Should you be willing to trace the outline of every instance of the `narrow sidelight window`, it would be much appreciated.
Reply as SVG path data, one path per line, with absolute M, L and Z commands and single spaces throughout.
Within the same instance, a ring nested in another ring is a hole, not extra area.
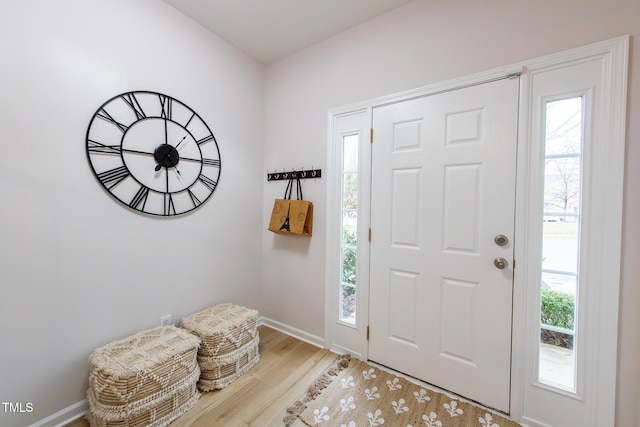
M 579 296 L 579 281 L 578 272 L 581 205 L 583 118 L 583 97 L 575 97 L 546 102 L 545 107 L 544 193 L 541 279 L 540 296 L 541 305 L 540 320 L 540 345 L 538 377 L 540 382 L 555 387 L 571 392 L 576 392 L 576 343 L 579 338 L 576 309 Z
M 347 324 L 356 325 L 356 294 L 357 290 L 356 265 L 357 260 L 356 253 L 358 234 L 357 229 L 358 219 L 357 215 L 358 193 L 358 166 L 359 134 L 342 136 L 342 163 L 341 208 L 341 261 L 340 266 L 341 272 L 339 319 Z

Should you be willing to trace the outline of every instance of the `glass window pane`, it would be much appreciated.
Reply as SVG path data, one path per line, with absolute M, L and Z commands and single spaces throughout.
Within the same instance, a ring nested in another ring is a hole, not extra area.
M 345 283 L 355 285 L 356 283 L 356 249 L 343 248 L 342 253 L 342 282 Z
M 358 177 L 356 173 L 345 173 L 343 177 L 343 208 L 348 209 L 357 209 L 357 197 L 358 181 Z
M 342 215 L 340 276 L 341 278 L 339 303 L 339 320 L 355 325 L 356 319 L 357 297 L 357 232 L 358 220 L 357 216 L 358 202 L 358 165 L 359 135 L 347 135 L 342 138 L 342 152 L 341 217 Z
M 541 279 L 540 299 L 541 303 L 540 324 L 539 382 L 572 392 L 576 391 L 576 352 L 575 341 L 579 338 L 575 335 L 576 317 L 576 303 L 578 296 L 578 273 L 579 247 L 582 144 L 582 97 L 546 102 L 544 193 Z
M 545 221 L 543 225 L 543 243 L 542 266 L 543 270 L 552 270 L 576 273 L 578 262 L 578 223 L 577 218 L 568 218 L 564 221 L 560 221 L 555 219 L 549 220 L 546 219 L 555 217 L 545 217 Z
M 358 235 L 356 232 L 355 228 L 351 229 L 346 227 L 342 229 L 342 247 L 345 248 L 355 249 L 358 242 Z
M 358 172 L 358 153 L 359 135 L 351 135 L 343 138 L 343 171 L 348 172 Z
M 542 289 L 546 289 L 571 294 L 575 296 L 577 283 L 577 274 L 565 274 L 554 271 L 543 271 L 542 276 Z
M 545 211 L 554 214 L 552 217 L 546 216 L 546 220 L 554 219 L 560 221 L 567 219 L 567 215 L 562 215 L 562 213 L 571 214 L 576 214 L 580 201 L 579 197 L 580 193 L 580 156 L 575 154 L 567 157 L 563 156 L 547 158 L 545 168 L 545 180 L 544 207 Z
M 546 103 L 545 155 L 552 155 L 572 153 L 580 153 L 581 149 L 582 131 L 582 97 L 576 97 Z
M 341 306 L 340 315 L 340 320 L 350 323 L 355 324 L 356 312 L 356 291 L 355 287 L 346 285 L 341 285 L 340 290 L 340 308 Z

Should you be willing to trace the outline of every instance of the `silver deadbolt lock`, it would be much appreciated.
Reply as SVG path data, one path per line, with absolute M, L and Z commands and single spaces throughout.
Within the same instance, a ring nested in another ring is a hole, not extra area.
M 500 246 L 506 246 L 509 242 L 508 238 L 506 236 L 502 235 L 497 235 L 494 240 L 497 245 Z
M 501 257 L 498 257 L 494 259 L 494 265 L 499 269 L 503 269 L 507 267 L 508 263 L 506 259 Z

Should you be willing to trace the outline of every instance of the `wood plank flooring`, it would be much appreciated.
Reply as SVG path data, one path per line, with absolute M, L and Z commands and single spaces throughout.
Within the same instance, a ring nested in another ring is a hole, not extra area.
M 282 426 L 287 407 L 304 393 L 313 380 L 330 366 L 337 356 L 329 351 L 307 343 L 265 326 L 260 326 L 258 330 L 260 335 L 260 362 L 246 374 L 224 389 L 203 393 L 196 406 L 172 423 L 170 427 L 269 427 Z M 66 425 L 65 427 L 89 427 L 88 422 L 83 418 Z M 292 427 L 304 425 L 298 420 Z

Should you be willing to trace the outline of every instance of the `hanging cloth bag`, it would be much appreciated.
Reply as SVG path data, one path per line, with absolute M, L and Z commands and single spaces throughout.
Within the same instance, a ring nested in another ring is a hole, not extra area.
M 274 233 L 286 235 L 291 235 L 312 236 L 313 212 L 313 204 L 311 201 L 303 200 L 302 190 L 300 180 L 297 176 L 290 178 L 287 185 L 283 199 L 275 199 L 268 229 Z M 291 199 L 294 178 L 296 182 L 296 199 Z

